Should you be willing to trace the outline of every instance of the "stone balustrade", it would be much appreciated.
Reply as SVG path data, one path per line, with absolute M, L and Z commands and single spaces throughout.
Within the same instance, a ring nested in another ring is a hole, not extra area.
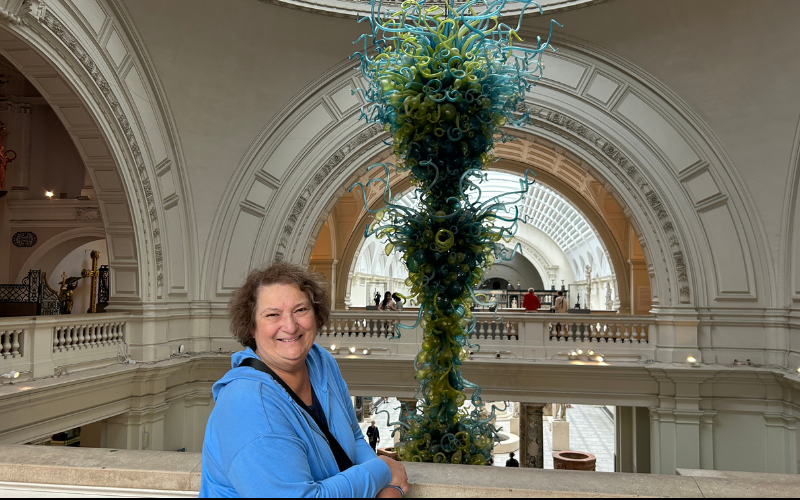
M 114 361 L 120 354 L 120 348 L 125 342 L 129 316 L 125 314 L 85 314 L 83 315 L 68 315 L 0 318 L 0 373 L 7 373 L 13 370 L 37 378 L 55 375 L 56 369 L 76 369 L 82 365 L 88 365 L 102 361 Z
M 125 322 L 96 322 L 80 324 L 61 324 L 54 327 L 53 338 L 53 352 L 72 351 L 121 344 L 125 339 Z
M 441 498 L 562 497 L 765 497 L 794 497 L 800 490 L 800 477 L 796 475 L 677 469 L 676 475 L 636 474 L 534 469 L 410 463 L 405 463 L 410 485 L 408 498 L 436 497 Z M 0 496 L 60 496 L 71 494 L 111 496 L 170 497 L 184 498 L 197 496 L 200 486 L 201 454 L 188 453 L 6 445 L 0 447 Z
M 480 312 L 474 314 L 475 327 L 469 342 L 481 346 L 472 348 L 473 352 L 487 352 L 519 359 L 570 359 L 570 353 L 582 347 L 596 351 L 607 359 L 615 357 L 631 361 L 654 358 L 657 335 L 657 324 L 652 316 L 623 316 L 608 314 L 555 314 L 543 312 L 531 313 L 513 311 L 498 313 Z M 396 325 L 413 326 L 417 320 L 418 311 L 333 311 L 329 322 L 318 331 L 317 342 L 326 347 L 352 349 L 351 353 L 416 354 L 422 341 L 423 332 L 420 326 L 396 329 Z M 397 330 L 400 334 L 399 339 L 394 335 Z

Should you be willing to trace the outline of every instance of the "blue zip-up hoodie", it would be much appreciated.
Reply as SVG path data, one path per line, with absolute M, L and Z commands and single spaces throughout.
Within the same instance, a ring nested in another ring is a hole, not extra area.
M 340 474 L 336 461 L 324 435 L 312 418 L 296 404 L 285 390 L 268 375 L 250 367 L 238 367 L 244 358 L 258 356 L 249 348 L 233 355 L 231 370 L 213 386 L 212 393 L 216 404 L 209 418 L 204 439 L 200 497 L 351 497 L 372 498 L 391 481 L 390 467 L 377 457 L 365 440 L 358 424 L 348 391 L 335 359 L 315 343 L 305 359 L 312 385 L 325 414 L 330 430 L 355 465 Z

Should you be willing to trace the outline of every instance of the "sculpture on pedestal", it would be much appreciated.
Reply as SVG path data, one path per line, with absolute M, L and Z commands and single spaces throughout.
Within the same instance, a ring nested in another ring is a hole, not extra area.
M 507 208 L 521 201 L 533 181 L 531 170 L 519 181 L 519 191 L 483 199 L 480 185 L 486 178 L 485 172 L 494 159 L 492 152 L 495 141 L 509 140 L 501 129 L 505 124 L 522 125 L 529 120 L 523 99 L 532 82 L 541 78 L 541 55 L 550 43 L 539 39 L 533 47 L 512 47 L 513 40 L 520 40 L 517 30 L 500 21 L 501 10 L 510 0 L 487 0 L 430 5 L 410 0 L 402 3 L 399 10 L 382 12 L 381 5 L 373 0 L 372 13 L 367 19 L 372 33 L 362 36 L 364 51 L 354 54 L 370 87 L 360 90 L 368 104 L 361 113 L 368 123 L 380 123 L 390 135 L 398 165 L 384 163 L 370 166 L 383 174 L 361 186 L 366 209 L 375 214 L 375 222 L 364 233 L 386 241 L 385 252 L 401 251 L 409 272 L 410 295 L 421 307 L 414 326 L 397 325 L 395 336 L 422 323 L 425 332 L 422 348 L 415 361 L 416 377 L 420 384 L 418 411 L 405 413 L 399 422 L 401 437 L 396 448 L 401 460 L 444 463 L 487 464 L 497 432 L 491 422 L 495 411 L 483 418 L 480 388 L 461 377 L 460 365 L 470 354 L 469 336 L 476 326 L 469 309 L 474 304 L 494 307 L 474 295 L 474 286 L 482 281 L 483 270 L 498 259 L 511 260 L 500 240 L 509 241 L 516 231 L 518 213 Z M 390 175 L 408 172 L 418 205 L 412 208 L 398 203 L 390 188 Z M 370 210 L 365 189 L 374 183 L 383 188 L 383 208 Z M 465 390 L 472 390 L 473 410 L 461 409 L 467 398 Z M 537 4 L 522 0 L 523 7 Z
M 62 279 L 58 296 L 58 299 L 61 305 L 60 314 L 71 314 L 73 306 L 73 296 L 75 288 L 77 288 L 79 280 L 83 278 L 79 277 L 67 277 L 66 273 L 62 273 Z

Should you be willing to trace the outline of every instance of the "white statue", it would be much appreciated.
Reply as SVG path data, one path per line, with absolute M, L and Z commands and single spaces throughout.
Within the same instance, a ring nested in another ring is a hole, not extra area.
M 607 281 L 606 298 L 606 309 L 608 310 L 612 310 L 613 308 L 612 292 L 611 287 L 611 283 Z
M 587 264 L 585 267 L 587 289 L 586 293 L 585 304 L 585 309 L 591 309 L 591 290 L 592 286 L 591 277 L 591 273 L 592 269 L 590 265 Z

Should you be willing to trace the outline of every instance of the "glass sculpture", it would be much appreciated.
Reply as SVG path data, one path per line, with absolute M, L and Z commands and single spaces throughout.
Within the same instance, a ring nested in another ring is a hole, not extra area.
M 359 90 L 367 102 L 361 116 L 369 123 L 380 123 L 390 135 L 397 164 L 381 163 L 367 168 L 383 170 L 365 186 L 359 182 L 366 208 L 376 216 L 364 235 L 374 234 L 386 243 L 385 252 L 402 252 L 408 271 L 409 298 L 421 305 L 415 325 L 399 325 L 394 334 L 423 325 L 424 340 L 414 365 L 419 386 L 417 411 L 404 415 L 398 423 L 401 435 L 396 450 L 403 461 L 483 465 L 489 461 L 497 432 L 492 424 L 495 408 L 487 416 L 478 386 L 462 378 L 460 366 L 477 347 L 469 343 L 476 324 L 469 309 L 474 305 L 491 306 L 473 293 L 476 285 L 482 282 L 484 272 L 496 259 L 509 260 L 514 256 L 499 241 L 508 241 L 515 234 L 518 221 L 517 205 L 534 181 L 530 170 L 520 180 L 519 191 L 482 199 L 480 186 L 493 159 L 494 142 L 510 139 L 501 128 L 506 125 L 521 126 L 529 119 L 524 104 L 525 93 L 542 75 L 542 53 L 548 48 L 555 20 L 545 41 L 538 37 L 535 46 L 514 45 L 525 8 L 540 6 L 525 0 L 515 28 L 508 25 L 501 18 L 503 8 L 513 0 L 476 0 L 461 4 L 406 1 L 391 11 L 375 0 L 371 2 L 371 15 L 358 21 L 367 21 L 371 30 L 354 43 L 363 42 L 363 49 L 353 55 L 370 86 Z M 398 195 L 392 195 L 389 176 L 407 172 L 416 191 L 417 207 L 398 205 Z M 373 184 L 383 188 L 382 208 L 370 210 L 365 189 Z M 467 399 L 466 391 L 471 391 L 472 410 L 462 408 Z

